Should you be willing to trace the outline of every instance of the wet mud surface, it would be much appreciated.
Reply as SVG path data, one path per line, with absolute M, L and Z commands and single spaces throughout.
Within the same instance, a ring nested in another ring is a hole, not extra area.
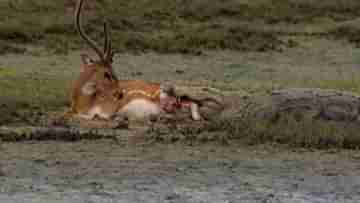
M 66 142 L 57 142 L 53 141 L 41 142 L 2 143 L 1 152 L 0 202 L 7 202 L 322 202 L 360 202 L 360 161 L 360 154 L 356 151 L 320 151 L 280 149 L 273 147 L 259 146 L 255 147 L 243 146 L 222 146 L 210 144 L 193 146 L 189 146 L 177 144 L 151 144 L 117 143 L 107 140 L 98 140 L 94 141 Z

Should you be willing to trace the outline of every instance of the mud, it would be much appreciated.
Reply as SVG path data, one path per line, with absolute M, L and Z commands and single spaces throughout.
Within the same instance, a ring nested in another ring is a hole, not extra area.
M 360 156 L 359 151 L 320 151 L 302 150 L 292 151 L 279 146 L 275 147 L 264 146 L 250 147 L 238 145 L 222 146 L 211 144 L 191 146 L 170 144 L 161 144 L 117 143 L 106 140 L 71 142 L 41 142 L 3 143 L 1 147 L 0 163 L 1 167 L 0 188 L 0 202 L 7 202 L 186 202 L 322 202 L 360 202 L 360 164 L 358 160 Z

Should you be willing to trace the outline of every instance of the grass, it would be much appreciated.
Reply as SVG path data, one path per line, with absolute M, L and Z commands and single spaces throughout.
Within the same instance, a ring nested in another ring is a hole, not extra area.
M 14 44 L 6 42 L 7 41 L 1 41 L 0 39 L 0 55 L 4 54 L 11 53 L 21 54 L 26 52 L 26 49 L 21 47 L 15 46 Z
M 262 0 L 248 1 L 241 1 L 229 0 L 225 1 L 215 0 L 210 4 L 204 0 L 189 1 L 185 0 L 179 1 L 162 0 L 153 2 L 147 0 L 121 1 L 98 0 L 98 1 L 87 2 L 87 8 L 85 24 L 87 29 L 92 36 L 98 38 L 102 27 L 103 20 L 107 19 L 111 24 L 115 49 L 119 51 L 130 50 L 143 52 L 151 50 L 163 53 L 176 52 L 198 54 L 203 50 L 216 49 L 226 49 L 252 51 L 282 50 L 282 47 L 291 47 L 295 44 L 282 41 L 277 32 L 263 30 L 257 24 L 262 22 L 268 25 L 273 25 L 281 23 L 291 24 L 306 23 L 315 23 L 325 18 L 332 22 L 351 20 L 360 16 L 360 2 L 353 0 L 336 0 L 331 3 L 310 1 L 276 0 L 266 1 Z M 28 43 L 45 46 L 57 53 L 67 53 L 68 50 L 77 49 L 84 46 L 77 35 L 73 23 L 73 16 L 74 0 L 53 1 L 37 0 L 2 0 L 0 4 L 0 39 L 12 43 Z M 351 41 L 357 41 L 354 36 L 359 36 L 359 31 L 355 30 L 352 35 L 343 35 Z M 339 29 L 329 33 L 336 35 L 343 30 Z M 12 52 L 13 50 L 0 47 L 3 51 Z
M 116 51 L 129 52 L 144 52 L 153 51 L 164 54 L 175 53 L 198 55 L 211 50 L 235 50 L 244 53 L 260 52 L 265 55 L 270 52 L 286 53 L 293 48 L 304 49 L 306 42 L 291 37 L 302 37 L 325 38 L 339 41 L 344 39 L 357 46 L 360 45 L 360 31 L 357 20 L 360 16 L 360 1 L 350 0 L 319 1 L 313 0 L 302 1 L 298 0 L 215 0 L 211 2 L 204 0 L 163 0 L 153 1 L 145 0 L 119 1 L 101 0 L 93 1 L 87 0 L 84 21 L 85 28 L 93 38 L 102 40 L 102 24 L 105 19 L 109 21 L 112 29 L 113 44 Z M 257 121 L 239 113 L 212 120 L 202 126 L 180 125 L 153 126 L 148 134 L 152 139 L 167 141 L 219 141 L 226 144 L 237 138 L 249 144 L 270 143 L 286 144 L 292 147 L 327 148 L 331 147 L 348 148 L 359 148 L 360 140 L 356 134 L 358 127 L 352 124 L 340 123 L 305 118 L 300 120 L 289 114 L 276 121 Z M 73 24 L 73 11 L 75 0 L 50 1 L 42 0 L 0 0 L 0 55 L 11 53 L 21 54 L 26 52 L 28 47 L 45 47 L 48 55 L 68 54 L 86 46 L 79 38 Z M 358 74 L 349 72 L 335 73 L 330 69 L 311 71 L 302 67 L 289 71 L 275 66 L 281 62 L 272 63 L 273 57 L 255 64 L 257 58 L 249 61 L 238 61 L 224 65 L 215 82 L 211 85 L 225 92 L 236 92 L 237 96 L 265 95 L 275 89 L 293 87 L 313 87 L 351 91 L 360 94 L 360 79 Z M 48 112 L 61 109 L 68 104 L 67 86 L 69 79 L 59 71 L 56 76 L 44 74 L 34 64 L 29 71 L 21 71 L 17 68 L 5 67 L 0 61 L 0 84 L 1 90 L 0 113 L 0 124 L 19 123 L 34 123 Z M 322 71 L 332 72 L 322 77 Z M 59 63 L 64 63 L 67 59 L 61 59 Z M 55 65 L 59 70 L 63 65 Z
M 358 149 L 360 144 L 360 139 L 358 135 L 359 127 L 355 124 L 347 123 L 340 123 L 332 121 L 316 120 L 312 118 L 306 118 L 299 119 L 292 115 L 283 115 L 276 122 L 272 121 L 258 121 L 254 120 L 244 129 L 247 131 L 241 130 L 245 127 L 240 127 L 240 131 L 238 125 L 227 125 L 229 132 L 234 132 L 234 127 L 237 133 L 232 136 L 236 138 L 245 139 L 248 144 L 255 144 L 272 143 L 285 144 L 291 147 L 318 148 L 318 149 L 335 148 L 341 148 Z
M 236 140 L 247 145 L 270 144 L 278 144 L 292 148 L 302 148 L 325 149 L 334 148 L 355 149 L 359 149 L 360 143 L 360 138 L 358 134 L 360 128 L 357 123 L 352 123 L 318 120 L 306 116 L 301 116 L 294 114 L 288 114 L 280 116 L 278 120 L 259 120 L 252 117 L 248 113 L 240 112 L 235 116 L 233 115 L 212 119 L 202 126 L 169 124 L 165 125 L 158 125 L 151 128 L 148 132 L 148 139 L 157 141 L 170 143 L 175 142 L 182 142 L 190 144 L 194 143 L 213 142 L 217 142 L 221 144 L 229 144 Z
M 1 90 L 0 113 L 3 115 L 0 119 L 0 124 L 19 123 L 23 122 L 28 123 L 33 123 L 41 116 L 46 114 L 46 112 L 62 109 L 67 105 L 66 80 L 59 78 L 50 78 L 41 76 L 41 74 L 35 72 L 31 74 L 22 73 L 13 68 L 7 67 L 0 67 L 0 84 Z
M 293 147 L 322 148 L 349 148 L 356 149 L 360 144 L 360 140 L 357 133 L 359 129 L 355 124 L 340 123 L 306 118 L 300 120 L 289 115 L 275 121 L 258 121 L 250 118 L 246 107 L 239 106 L 238 111 L 210 121 L 202 125 L 187 123 L 170 124 L 155 126 L 149 132 L 149 137 L 157 141 L 176 142 L 183 142 L 187 143 L 216 141 L 225 144 L 238 140 L 250 145 L 268 143 L 278 143 Z M 46 116 L 48 112 L 59 111 L 68 105 L 67 86 L 71 77 L 65 75 L 75 71 L 73 66 L 65 67 L 65 61 L 80 60 L 76 54 L 73 59 L 60 56 L 52 57 L 33 57 L 37 60 L 25 60 L 26 64 L 30 61 L 45 60 L 38 65 L 34 64 L 17 67 L 0 66 L 0 84 L 1 90 L 0 113 L 4 116 L 0 118 L 0 124 L 38 124 L 42 117 Z M 210 84 L 215 88 L 225 92 L 236 92 L 237 96 L 249 97 L 256 95 L 267 95 L 273 89 L 292 87 L 316 87 L 345 90 L 360 93 L 359 85 L 360 79 L 355 72 L 331 72 L 332 79 L 319 78 L 308 81 L 301 71 L 297 72 L 296 79 L 291 78 L 292 74 L 284 74 L 265 80 L 260 68 L 251 62 L 242 64 L 236 63 L 231 63 L 224 66 L 222 80 Z M 266 74 L 275 72 L 265 70 Z M 164 60 L 159 57 L 155 60 Z M 163 76 L 167 77 L 168 71 Z M 155 59 L 146 58 L 150 61 Z M 184 57 L 184 62 L 188 63 Z M 207 68 L 203 66 L 197 68 Z

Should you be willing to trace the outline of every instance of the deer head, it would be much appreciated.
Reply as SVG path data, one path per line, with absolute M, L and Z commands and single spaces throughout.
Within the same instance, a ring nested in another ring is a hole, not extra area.
M 112 49 L 111 37 L 110 36 L 110 31 L 106 22 L 104 22 L 104 47 L 102 51 L 95 41 L 90 38 L 84 31 L 82 27 L 81 14 L 82 9 L 84 0 L 79 0 L 76 8 L 75 15 L 75 22 L 76 28 L 81 38 L 94 50 L 98 57 L 98 59 L 92 59 L 89 55 L 85 54 L 82 55 L 82 63 L 81 72 L 87 72 L 87 71 L 91 72 L 96 73 L 97 78 L 101 79 L 112 80 L 117 80 L 116 76 L 113 70 L 112 65 L 114 53 Z

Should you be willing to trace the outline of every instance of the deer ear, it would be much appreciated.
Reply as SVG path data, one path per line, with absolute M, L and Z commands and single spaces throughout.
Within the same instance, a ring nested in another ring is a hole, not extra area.
M 94 61 L 88 56 L 90 55 L 85 54 L 81 54 L 82 63 L 86 65 L 90 65 L 94 63 Z

